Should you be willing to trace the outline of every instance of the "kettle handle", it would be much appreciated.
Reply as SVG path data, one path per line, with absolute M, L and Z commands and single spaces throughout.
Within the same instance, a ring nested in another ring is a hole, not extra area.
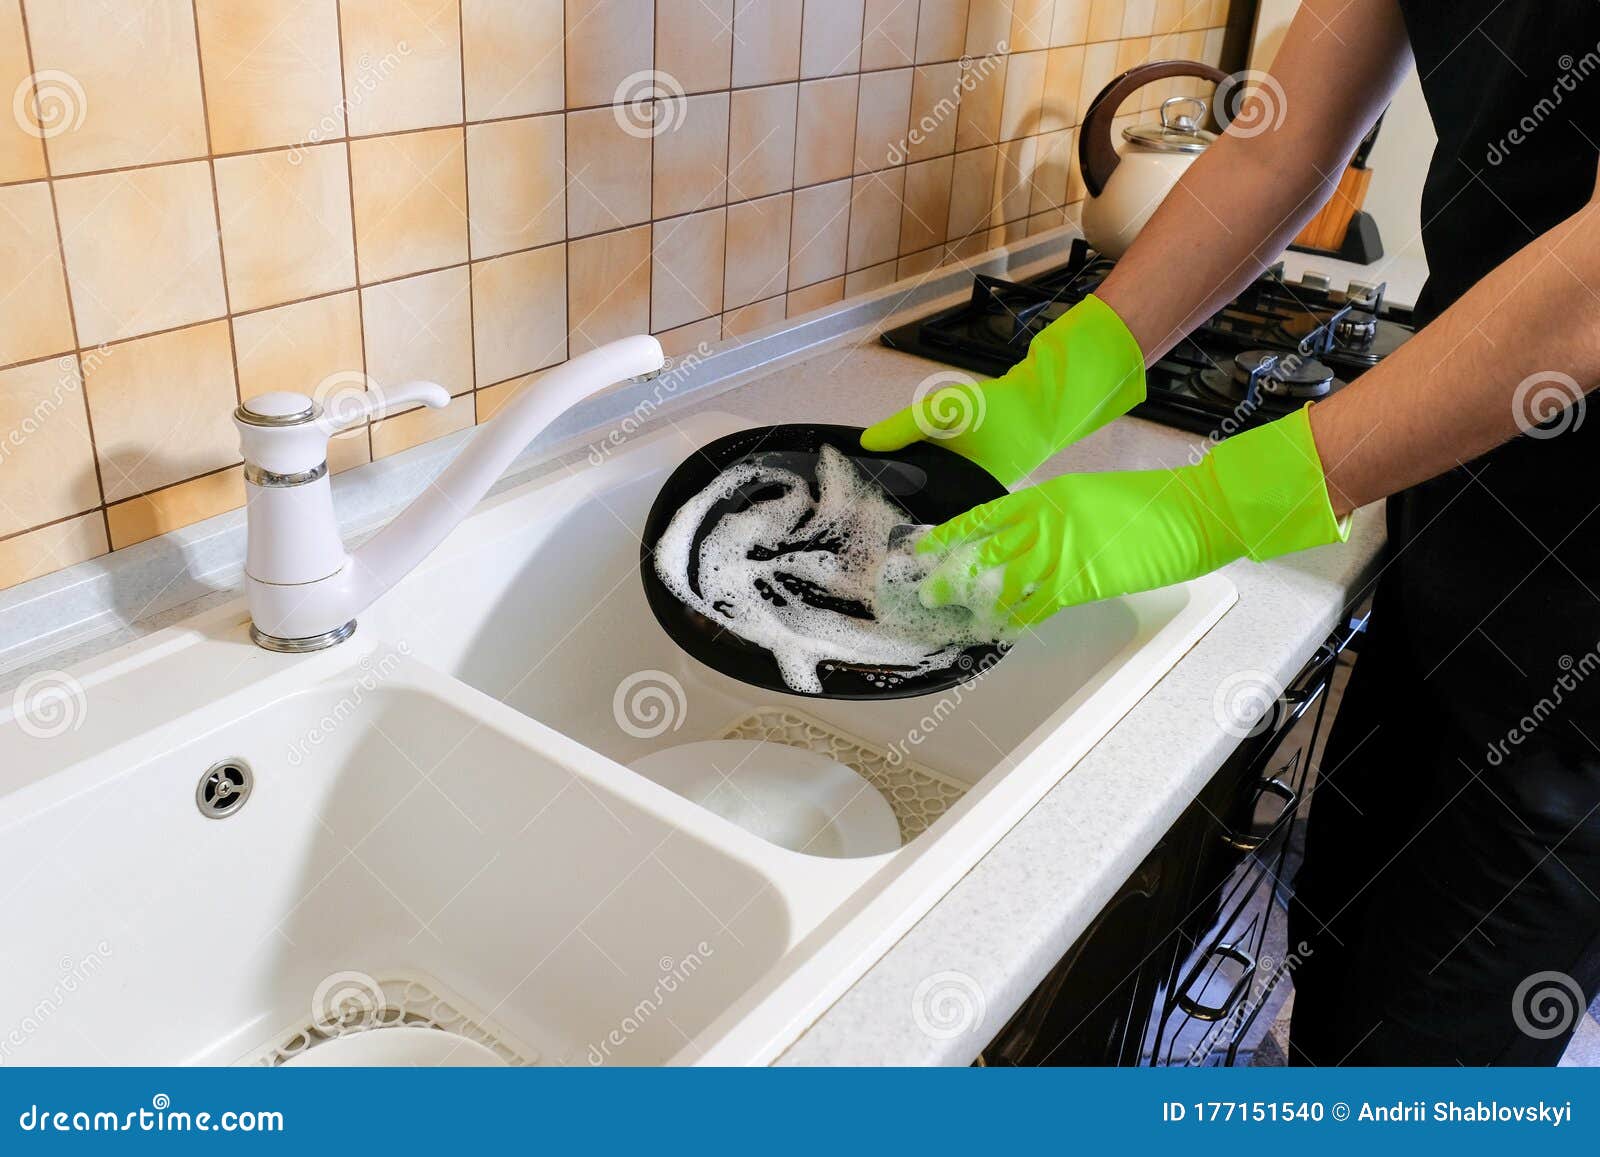
M 1117 76 L 1104 87 L 1091 103 L 1082 123 L 1079 140 L 1079 158 L 1082 175 L 1090 197 L 1100 195 L 1121 159 L 1114 146 L 1111 132 L 1112 122 L 1120 105 L 1132 93 L 1154 81 L 1177 76 L 1192 76 L 1211 81 L 1220 86 L 1229 76 L 1219 69 L 1201 62 L 1185 60 L 1163 60 L 1137 66 Z M 1225 127 L 1228 119 L 1227 110 L 1213 97 L 1213 113 Z

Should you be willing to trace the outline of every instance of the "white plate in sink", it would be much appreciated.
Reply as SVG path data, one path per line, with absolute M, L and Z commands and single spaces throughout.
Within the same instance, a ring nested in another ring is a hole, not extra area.
M 506 1062 L 484 1045 L 463 1036 L 443 1030 L 416 1026 L 397 1026 L 370 1029 L 331 1039 L 286 1061 L 285 1066 L 310 1067 L 505 1067 Z
M 648 754 L 630 764 L 632 770 L 715 813 L 768 842 L 800 853 L 833 858 L 862 858 L 892 852 L 901 846 L 898 820 L 881 793 L 852 769 L 823 755 L 786 744 L 755 740 L 710 740 L 680 745 Z

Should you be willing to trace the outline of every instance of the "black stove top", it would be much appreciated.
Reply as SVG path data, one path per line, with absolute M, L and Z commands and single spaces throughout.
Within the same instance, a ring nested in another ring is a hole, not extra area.
M 1410 311 L 1384 302 L 1384 287 L 1353 284 L 1344 292 L 1330 290 L 1325 279 L 1309 273 L 1297 282 L 1286 281 L 1278 264 L 1147 370 L 1147 400 L 1132 411 L 1139 416 L 1219 437 L 1272 420 L 1311 400 L 1331 394 L 1397 348 L 1412 332 Z M 1032 337 L 1098 286 L 1114 265 L 1077 239 L 1064 266 L 1020 283 L 979 274 L 968 302 L 882 334 L 884 345 L 991 376 L 997 376 L 1022 359 Z

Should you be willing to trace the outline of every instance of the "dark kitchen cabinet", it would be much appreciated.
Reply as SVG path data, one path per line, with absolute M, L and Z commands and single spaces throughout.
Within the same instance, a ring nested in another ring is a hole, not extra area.
M 1286 973 L 1286 962 L 1263 957 L 1275 889 L 1282 884 L 1285 855 L 1307 791 L 1312 754 L 1323 730 L 1327 691 L 1339 656 L 1365 626 L 1357 619 L 1328 639 L 1279 698 L 1274 712 L 1240 746 L 982 1054 L 989 1065 L 1171 1065 L 1228 1064 Z
M 1168 841 L 1163 841 L 1130 877 L 1069 952 L 1051 972 L 983 1055 L 990 1065 L 1137 1064 L 1147 1019 L 1145 1013 L 1164 983 L 1160 961 L 1150 957 L 1148 945 L 1159 942 L 1172 917 L 1172 875 L 1176 867 Z

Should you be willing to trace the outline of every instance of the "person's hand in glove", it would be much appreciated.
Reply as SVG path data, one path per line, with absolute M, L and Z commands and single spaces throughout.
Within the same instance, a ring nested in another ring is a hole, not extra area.
M 934 439 L 974 461 L 1007 486 L 1015 482 L 1066 445 L 1083 438 L 1145 399 L 1144 359 L 1137 341 L 1113 310 L 1091 294 L 1034 337 L 1024 360 L 997 379 L 974 384 L 951 384 L 935 390 L 865 431 L 860 441 L 865 450 L 895 451 L 923 438 Z
M 1032 626 L 1068 606 L 1177 583 L 1205 574 L 1241 557 L 1262 561 L 1297 550 L 1345 539 L 1349 523 L 1335 518 L 1306 409 L 1218 444 L 1199 464 L 1174 469 L 1066 475 L 984 504 L 930 531 L 917 545 L 917 551 L 955 552 L 921 586 L 922 601 L 933 607 L 958 602 L 974 589 L 973 577 L 1003 566 L 999 604 L 1018 626 Z

